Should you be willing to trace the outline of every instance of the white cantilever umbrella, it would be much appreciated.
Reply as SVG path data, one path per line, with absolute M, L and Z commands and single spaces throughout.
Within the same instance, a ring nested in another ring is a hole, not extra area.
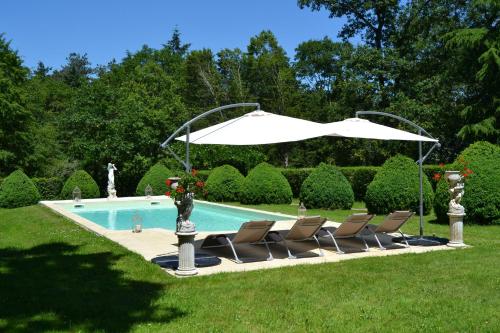
M 301 119 L 269 113 L 261 110 L 257 110 L 246 114 L 240 117 L 190 133 L 189 138 L 189 143 L 200 144 L 250 145 L 269 144 L 284 142 L 298 141 L 325 135 L 327 129 L 323 128 L 321 124 Z M 175 140 L 186 141 L 186 135 L 177 138 Z
M 376 139 L 383 140 L 397 140 L 412 141 L 433 142 L 437 142 L 438 140 L 424 136 L 419 135 L 408 132 L 390 127 L 371 122 L 369 120 L 358 118 L 349 118 L 341 121 L 324 124 L 324 131 L 328 133 L 327 135 L 334 136 L 354 138 Z

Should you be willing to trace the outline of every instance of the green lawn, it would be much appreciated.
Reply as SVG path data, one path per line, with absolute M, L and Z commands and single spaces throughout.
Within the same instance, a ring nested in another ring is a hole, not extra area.
M 306 331 L 373 332 L 400 331 L 407 332 L 499 332 L 500 325 L 500 227 L 465 227 L 465 242 L 474 245 L 470 249 L 363 259 L 320 265 L 305 265 L 269 270 L 180 279 L 173 278 L 140 257 L 102 237 L 97 236 L 39 206 L 0 211 L 0 332 L 86 331 L 131 332 L 254 332 L 273 331 L 302 332 Z M 447 226 L 426 223 L 426 233 L 447 236 Z M 257 207 L 296 215 L 296 206 L 272 205 Z M 328 212 L 310 211 L 338 220 L 348 215 L 347 211 Z M 418 231 L 415 218 L 404 231 L 409 232 Z

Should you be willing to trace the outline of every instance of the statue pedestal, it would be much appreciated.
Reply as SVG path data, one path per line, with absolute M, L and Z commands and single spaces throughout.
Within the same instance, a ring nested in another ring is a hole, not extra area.
M 450 229 L 450 240 L 447 244 L 447 246 L 456 248 L 460 248 L 468 246 L 463 242 L 463 218 L 466 213 L 462 214 L 446 213 L 449 217 Z
M 175 232 L 178 237 L 179 255 L 179 264 L 178 268 L 175 272 L 176 275 L 181 276 L 193 276 L 199 273 L 195 267 L 195 255 L 194 238 L 197 232 Z

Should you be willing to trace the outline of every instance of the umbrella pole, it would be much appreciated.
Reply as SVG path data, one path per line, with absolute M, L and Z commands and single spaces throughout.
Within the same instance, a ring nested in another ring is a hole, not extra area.
M 423 238 L 423 222 L 424 224 L 423 217 L 423 168 L 422 163 L 423 165 L 422 150 L 422 141 L 418 141 L 419 147 L 419 234 L 420 238 Z M 418 134 L 421 135 L 422 133 L 420 129 L 419 130 Z
M 423 163 L 434 149 L 440 147 L 439 142 L 436 142 L 428 151 L 425 156 L 422 156 L 422 141 L 419 141 L 419 158 L 418 162 L 419 168 L 419 236 L 407 238 L 408 243 L 412 245 L 421 245 L 425 246 L 432 245 L 446 244 L 448 240 L 439 238 L 432 236 L 423 236 L 424 231 L 423 206 Z M 388 113 L 376 111 L 357 111 L 355 116 L 362 115 L 378 115 L 391 117 L 408 124 L 417 129 L 419 135 L 424 134 L 430 138 L 433 138 L 427 131 L 418 125 L 411 121 L 402 117 Z
M 190 159 L 190 143 L 189 139 L 190 133 L 190 125 L 189 123 L 186 127 L 186 157 L 185 166 L 185 170 L 188 174 L 191 170 Z

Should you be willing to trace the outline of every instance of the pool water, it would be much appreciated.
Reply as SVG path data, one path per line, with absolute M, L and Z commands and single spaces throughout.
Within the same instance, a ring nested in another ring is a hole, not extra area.
M 87 204 L 81 208 L 77 208 L 65 205 L 68 210 L 107 229 L 114 230 L 132 230 L 134 217 L 140 216 L 143 228 L 162 228 L 170 230 L 175 230 L 177 211 L 176 207 L 172 205 L 151 205 L 147 202 L 140 204 L 134 202 L 133 204 L 109 205 L 108 206 Z M 238 230 L 243 222 L 255 220 L 270 220 L 274 221 L 285 220 L 290 220 L 291 217 L 284 215 L 253 211 L 199 202 L 196 202 L 190 218 L 191 222 L 195 223 L 197 231 L 225 231 Z

